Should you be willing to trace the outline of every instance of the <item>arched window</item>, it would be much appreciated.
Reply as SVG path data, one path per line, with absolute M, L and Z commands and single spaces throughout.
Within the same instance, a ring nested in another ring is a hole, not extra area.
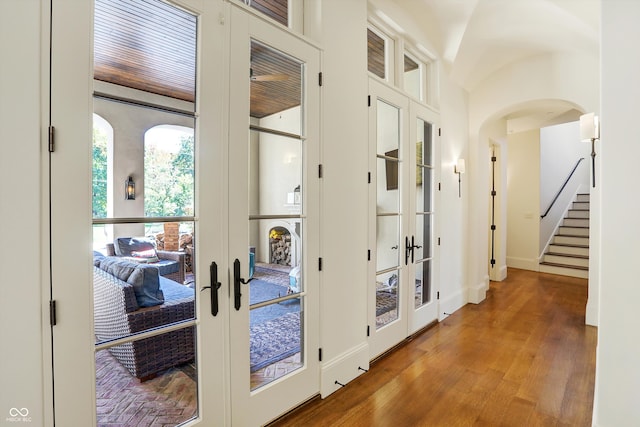
M 193 129 L 187 127 L 170 125 L 159 125 L 150 129 L 145 133 L 144 144 L 144 214 L 148 217 L 183 216 L 194 216 L 194 138 Z
M 103 118 L 97 114 L 93 114 L 92 170 L 92 212 L 93 218 L 105 218 L 113 216 L 113 193 L 112 189 L 113 161 L 113 127 Z M 112 226 L 108 225 L 94 225 L 94 249 L 102 249 L 112 236 Z

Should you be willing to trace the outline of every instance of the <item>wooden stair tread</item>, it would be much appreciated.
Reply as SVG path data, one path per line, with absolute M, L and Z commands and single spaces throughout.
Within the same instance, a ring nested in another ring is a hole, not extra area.
M 552 245 L 555 246 L 570 247 L 577 248 L 583 248 L 588 249 L 589 247 L 589 245 L 570 244 L 560 243 L 551 243 L 550 246 Z
M 567 228 L 584 229 L 589 229 L 589 226 L 581 226 L 563 225 L 559 226 L 562 227 Z
M 571 265 L 559 263 L 545 262 L 540 262 L 540 265 L 544 265 L 556 267 L 567 268 L 571 269 L 588 271 L 588 267 Z
M 589 259 L 589 255 L 570 254 L 554 252 L 546 252 L 545 255 L 558 256 L 568 257 L 572 258 Z

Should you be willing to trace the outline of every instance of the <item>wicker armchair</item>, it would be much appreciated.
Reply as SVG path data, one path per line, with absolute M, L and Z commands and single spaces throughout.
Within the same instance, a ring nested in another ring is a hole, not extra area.
M 193 290 L 160 276 L 160 285 L 165 295 L 165 303 L 156 306 L 143 308 L 138 306 L 133 286 L 94 266 L 94 330 L 97 342 L 104 342 L 173 323 L 194 318 L 194 301 Z M 188 327 L 148 338 L 112 347 L 108 349 L 131 374 L 142 381 L 152 378 L 160 371 L 194 360 L 195 336 L 193 327 Z
M 158 266 L 160 274 L 161 275 L 181 284 L 184 284 L 185 280 L 185 269 L 186 265 L 185 261 L 186 255 L 184 252 L 174 251 L 156 250 L 157 255 L 160 260 L 160 262 L 156 264 Z M 119 256 L 116 252 L 114 243 L 107 243 L 106 248 L 107 256 Z

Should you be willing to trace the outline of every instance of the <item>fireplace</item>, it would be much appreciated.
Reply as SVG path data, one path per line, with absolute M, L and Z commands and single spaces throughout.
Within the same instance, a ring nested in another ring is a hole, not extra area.
M 288 266 L 292 265 L 292 257 L 291 234 L 287 228 L 278 226 L 272 227 L 269 232 L 269 262 L 272 264 L 286 265 Z

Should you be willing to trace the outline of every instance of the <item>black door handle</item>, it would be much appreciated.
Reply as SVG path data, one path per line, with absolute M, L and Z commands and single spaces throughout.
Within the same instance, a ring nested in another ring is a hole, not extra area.
M 212 316 L 217 316 L 219 309 L 218 289 L 222 286 L 220 282 L 218 282 L 218 277 L 217 264 L 213 261 L 210 266 L 210 286 L 205 286 L 200 290 L 210 289 L 211 311 Z
M 248 284 L 253 278 L 246 280 L 240 277 L 240 261 L 236 258 L 234 262 L 234 306 L 236 310 L 239 310 L 241 306 L 241 284 Z
M 405 266 L 406 264 L 407 266 L 410 254 L 413 256 L 413 249 L 412 245 L 409 244 L 409 241 L 408 236 L 405 236 Z

